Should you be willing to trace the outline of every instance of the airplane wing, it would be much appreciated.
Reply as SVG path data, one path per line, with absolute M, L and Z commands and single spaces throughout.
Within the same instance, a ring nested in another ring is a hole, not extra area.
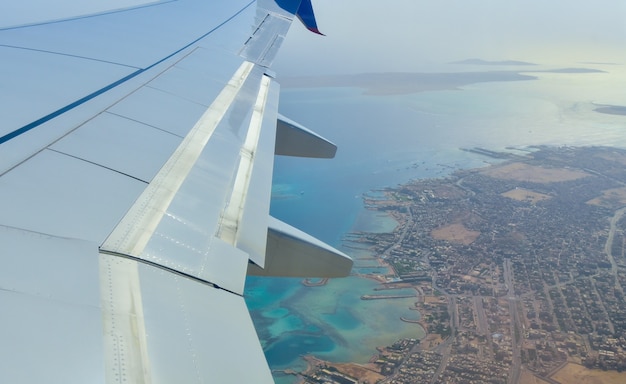
M 115 383 L 253 383 L 273 381 L 242 296 L 246 273 L 291 276 L 339 276 L 348 274 L 353 262 L 340 252 L 269 216 L 273 154 L 319 157 L 334 157 L 335 145 L 277 113 L 279 86 L 269 68 L 293 18 L 299 17 L 308 29 L 317 30 L 309 0 L 162 0 L 108 1 L 116 9 L 100 9 L 98 4 L 27 0 L 0 12 L 0 297 L 1 307 L 0 377 L 2 382 Z

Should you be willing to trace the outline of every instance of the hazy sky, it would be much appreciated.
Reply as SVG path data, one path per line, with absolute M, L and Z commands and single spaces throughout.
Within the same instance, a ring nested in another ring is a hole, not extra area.
M 590 61 L 626 63 L 626 0 L 479 0 L 468 1 L 454 0 L 341 0 L 313 0 L 319 28 L 327 37 L 321 37 L 308 32 L 298 23 L 293 25 L 276 62 L 276 69 L 280 75 L 293 75 L 319 73 L 348 73 L 374 71 L 408 71 L 435 70 L 436 64 L 471 58 L 481 58 L 489 60 L 520 60 L 559 65 Z

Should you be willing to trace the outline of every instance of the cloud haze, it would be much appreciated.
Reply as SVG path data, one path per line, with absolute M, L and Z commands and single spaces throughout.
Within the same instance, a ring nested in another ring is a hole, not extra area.
M 434 69 L 438 64 L 475 57 L 491 60 L 520 60 L 559 65 L 581 62 L 626 62 L 626 2 L 619 0 L 598 0 L 593 2 L 578 0 L 523 0 L 427 1 L 405 0 L 384 1 L 376 0 L 315 0 L 314 5 L 320 29 L 328 37 L 321 37 L 309 33 L 300 25 L 293 25 L 277 62 L 277 71 L 285 75 L 348 73 L 371 71 L 416 71 Z

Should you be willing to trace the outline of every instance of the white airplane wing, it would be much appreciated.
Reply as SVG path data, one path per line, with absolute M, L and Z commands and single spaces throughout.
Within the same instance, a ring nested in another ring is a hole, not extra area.
M 307 276 L 339 276 L 348 274 L 353 262 L 340 252 L 268 216 L 274 154 L 321 157 L 333 157 L 335 148 L 333 144 L 277 113 L 279 86 L 268 69 L 295 15 L 309 28 L 318 33 L 309 0 L 162 0 L 106 1 L 107 9 L 98 4 L 26 0 L 17 5 L 4 5 L 0 15 L 0 303 L 0 381 L 8 383 L 253 383 L 273 381 L 242 296 L 247 270 L 262 275 Z

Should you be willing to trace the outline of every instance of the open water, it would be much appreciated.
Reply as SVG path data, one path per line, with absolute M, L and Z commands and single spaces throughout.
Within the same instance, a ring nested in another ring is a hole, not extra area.
M 388 231 L 396 224 L 389 218 L 363 209 L 362 194 L 421 178 L 444 177 L 456 169 L 485 166 L 496 161 L 458 149 L 478 146 L 494 150 L 533 145 L 604 145 L 626 147 L 626 116 L 595 113 L 595 104 L 626 105 L 626 70 L 620 66 L 595 66 L 609 73 L 542 73 L 537 80 L 472 84 L 459 90 L 432 91 L 406 95 L 367 96 L 358 88 L 330 88 L 284 89 L 281 94 L 281 112 L 311 128 L 338 144 L 339 150 L 335 160 L 321 160 L 280 157 L 276 159 L 271 211 L 273 215 L 341 249 L 343 236 L 351 230 Z M 399 338 L 424 336 L 419 325 L 400 322 L 400 316 L 417 319 L 420 313 L 409 309 L 414 299 L 360 301 L 360 295 L 371 293 L 377 283 L 369 279 L 350 277 L 334 280 L 321 287 L 305 287 L 299 279 L 270 279 L 248 278 L 246 288 L 247 302 L 271 367 L 276 370 L 306 368 L 300 356 L 309 353 L 328 360 L 366 362 L 375 352 L 375 346 L 389 345 Z M 355 269 L 360 272 L 384 273 L 364 250 L 343 249 L 357 259 Z M 275 379 L 280 383 L 292 382 L 295 378 L 276 372 Z

